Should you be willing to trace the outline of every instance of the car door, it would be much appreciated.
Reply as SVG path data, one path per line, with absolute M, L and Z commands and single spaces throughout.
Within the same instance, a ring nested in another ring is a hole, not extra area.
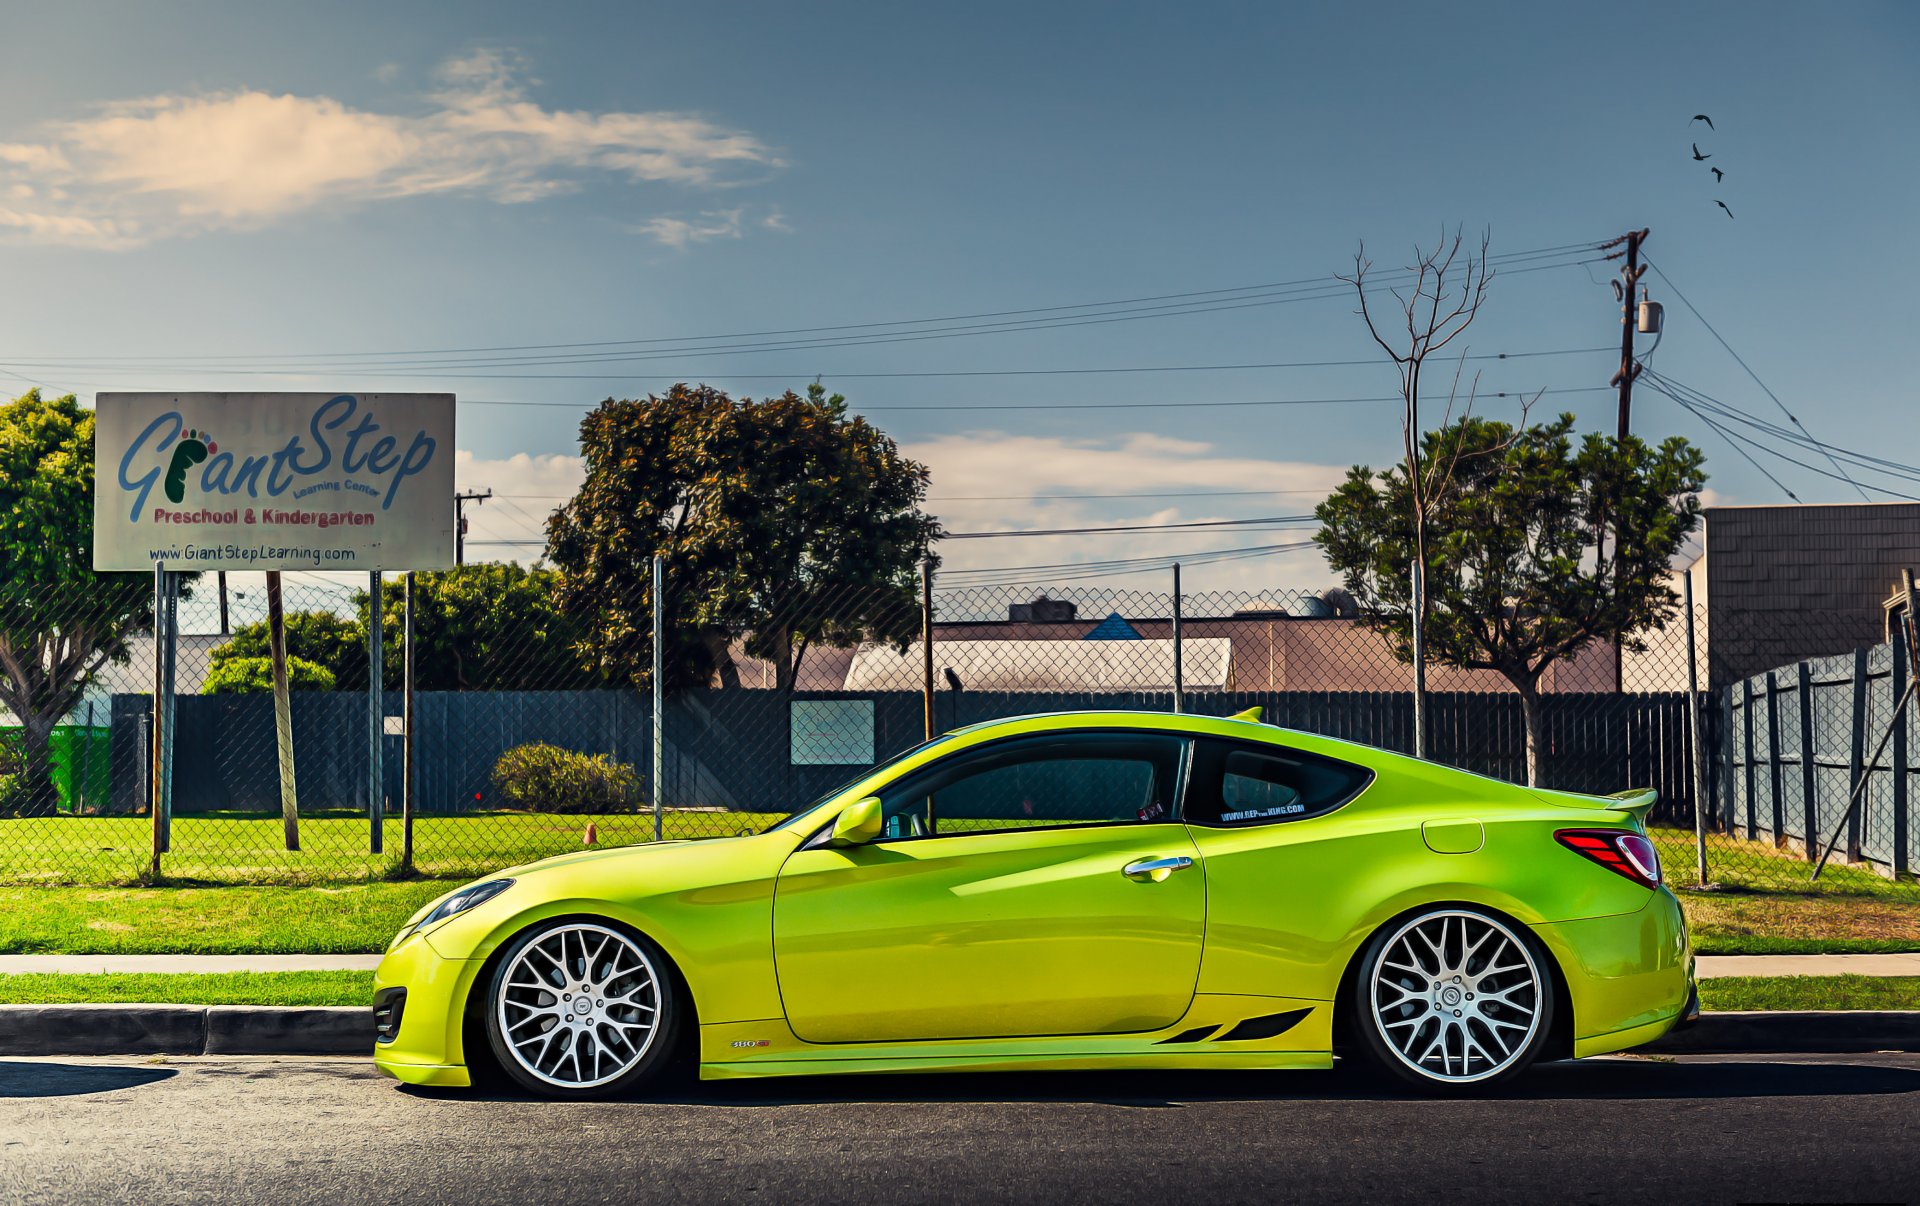
M 1402 865 L 1408 834 L 1403 825 L 1380 826 L 1363 810 L 1345 808 L 1371 784 L 1375 774 L 1367 767 L 1280 744 L 1205 738 L 1194 743 L 1183 817 L 1208 869 L 1210 922 L 1200 992 L 1330 999 L 1339 980 L 1341 944 L 1348 939 L 1357 916 L 1393 887 L 1384 877 Z
M 884 834 L 871 844 L 837 849 L 812 841 L 790 857 L 779 876 L 774 907 L 774 947 L 781 995 L 792 1029 L 805 1042 L 831 1043 L 1138 1032 L 1172 1025 L 1191 1004 L 1202 951 L 1206 906 L 1205 876 L 1191 838 L 1176 818 L 1187 744 L 1176 736 L 1135 731 L 1047 734 L 1002 740 L 961 751 L 882 789 Z

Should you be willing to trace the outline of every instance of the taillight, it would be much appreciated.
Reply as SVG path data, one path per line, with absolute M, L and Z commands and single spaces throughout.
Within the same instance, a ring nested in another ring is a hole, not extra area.
M 1555 837 L 1561 844 L 1595 862 L 1645 887 L 1658 887 L 1663 877 L 1656 848 L 1650 840 L 1638 832 L 1621 829 L 1577 829 L 1556 831 Z

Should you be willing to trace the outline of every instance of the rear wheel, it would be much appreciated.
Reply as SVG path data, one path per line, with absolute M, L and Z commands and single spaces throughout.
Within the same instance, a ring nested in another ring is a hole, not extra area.
M 487 1028 L 490 1045 L 501 1066 L 520 1085 L 544 1096 L 574 1098 L 607 1096 L 635 1089 L 656 1078 L 675 1055 L 681 1011 L 663 953 L 646 939 L 595 921 L 558 921 L 534 927 L 514 938 L 497 966 L 489 989 Z
M 1422 911 L 1380 931 L 1365 949 L 1351 1006 L 1362 1048 L 1374 1065 L 1430 1092 L 1466 1091 L 1506 1082 L 1526 1070 L 1546 1044 L 1552 1025 L 1553 994 L 1547 957 L 1524 927 L 1471 907 L 1439 907 Z

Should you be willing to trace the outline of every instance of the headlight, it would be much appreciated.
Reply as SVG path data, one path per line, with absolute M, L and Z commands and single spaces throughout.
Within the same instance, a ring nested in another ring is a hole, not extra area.
M 509 878 L 484 881 L 461 888 L 445 898 L 420 920 L 402 930 L 389 947 L 396 946 L 409 935 L 492 899 L 516 882 Z

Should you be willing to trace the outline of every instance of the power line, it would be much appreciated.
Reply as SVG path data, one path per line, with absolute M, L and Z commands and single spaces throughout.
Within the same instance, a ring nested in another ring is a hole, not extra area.
M 193 355 L 60 357 L 59 361 L 72 363 L 141 362 L 207 362 L 221 360 L 272 360 L 375 359 L 405 357 L 470 355 L 499 352 L 555 351 L 584 348 L 655 345 L 665 343 L 701 343 L 723 340 L 920 326 L 943 322 L 957 322 L 1097 310 L 1148 303 L 1167 303 L 1196 298 L 1224 298 L 1230 294 L 1252 294 L 1291 289 L 1314 288 L 1344 292 L 1351 286 L 1320 276 L 1252 285 L 1151 295 L 1094 302 L 1000 310 L 923 318 L 699 335 L 530 344 L 351 352 L 260 353 L 218 353 Z M 1594 242 L 1579 242 L 1490 256 L 1495 266 L 1596 249 Z M 1410 276 L 1409 270 L 1395 270 L 1387 279 Z
M 1132 499 L 1136 497 L 1252 497 L 1277 494 L 1306 494 L 1322 497 L 1333 490 L 1330 486 L 1324 490 L 1131 490 L 1117 494 L 930 494 L 923 500 L 932 503 L 1058 503 L 1075 499 Z M 575 496 L 568 494 L 494 494 L 502 499 L 519 499 L 541 503 L 563 503 Z
M 1171 532 L 1265 525 L 1289 525 L 1317 521 L 1314 515 L 1260 517 L 1246 519 L 1197 521 L 1158 525 L 1129 525 L 1048 529 L 1004 530 L 946 533 L 940 538 L 949 540 L 1127 533 Z
M 1692 413 L 1720 436 L 1751 465 L 1791 499 L 1797 503 L 1801 501 L 1778 477 L 1758 462 L 1734 436 L 1693 405 L 1667 389 L 1658 379 L 1648 377 L 1650 386 Z
M 1648 265 L 1691 313 L 1774 403 L 1787 418 L 1811 440 L 1811 434 L 1800 420 L 1793 414 L 1728 342 L 1677 287 L 1658 265 L 1649 258 Z M 1860 492 L 1863 499 L 1867 497 L 1863 488 L 1845 473 L 1837 461 L 1829 453 L 1827 458 L 1841 478 Z
M 443 377 L 463 379 L 563 379 L 626 380 L 630 374 L 533 374 L 460 371 L 475 367 L 526 367 L 645 363 L 676 358 L 695 358 L 931 341 L 980 335 L 1098 325 L 1152 318 L 1247 309 L 1305 300 L 1322 300 L 1344 295 L 1345 289 L 1329 287 L 1323 292 L 1164 312 L 1035 321 L 1021 325 L 993 324 L 944 332 L 914 332 L 842 339 L 676 348 L 632 354 L 614 353 L 564 357 L 497 358 L 469 361 L 362 362 L 347 366 L 363 373 L 388 377 Z M 126 367 L 68 359 L 0 361 L 16 368 L 57 370 L 77 365 L 102 373 L 188 372 L 216 376 L 309 376 L 340 371 L 340 365 L 295 367 L 211 367 L 197 363 L 159 365 L 150 361 L 128 362 Z M 1599 261 L 1595 259 L 1509 270 L 1510 275 Z
M 473 372 L 471 368 L 529 367 L 645 363 L 678 358 L 689 359 L 801 350 L 816 350 L 950 339 L 971 335 L 998 334 L 1106 324 L 1175 315 L 1162 313 L 1060 321 L 994 329 L 822 341 L 688 348 L 632 354 L 437 362 L 361 363 L 348 366 L 359 372 L 382 377 L 422 377 L 468 379 L 567 379 L 626 380 L 632 374 L 548 374 Z M 174 365 L 132 364 L 125 368 L 94 364 L 81 366 L 97 373 L 189 372 L 204 376 L 297 377 L 339 372 L 338 365 L 292 367 L 210 367 L 196 364 Z M 1341 294 L 1329 292 L 1320 295 L 1282 298 L 1182 311 L 1186 315 L 1263 307 L 1293 301 L 1327 299 Z M 16 368 L 42 369 L 72 367 L 68 361 L 7 361 Z
M 1377 358 L 1337 360 L 1066 368 L 973 370 L 925 370 L 822 373 L 811 370 L 754 374 L 720 372 L 707 379 L 718 381 L 791 381 L 813 378 L 836 380 L 1027 377 L 1148 374 L 1348 367 L 1378 367 L 1382 362 Z M 468 374 L 448 374 L 466 379 L 487 377 L 517 380 L 591 380 L 676 382 L 700 378 L 700 374 L 662 375 L 649 378 L 611 374 Z M 1497 361 L 1614 352 L 1606 346 L 1533 351 L 1471 354 L 1463 358 L 1470 361 Z M 459 398 L 461 405 L 520 406 L 580 408 L 581 403 Z M 68 379 L 64 387 L 134 389 L 138 387 Z M 32 383 L 33 379 L 23 376 L 19 379 Z
M 961 403 L 857 405 L 851 408 L 859 413 L 879 412 L 1010 411 L 1233 408 L 1365 404 L 1404 401 L 1400 395 L 1317 398 L 1070 403 Z M 1480 397 L 1491 400 L 1547 394 L 1554 395 L 1612 391 L 1607 387 L 1570 387 L 1533 391 L 1488 391 Z M 590 408 L 598 403 L 470 400 L 463 400 L 462 404 L 548 408 Z
M 1103 375 L 1147 373 L 1175 373 L 1367 366 L 1376 368 L 1383 362 L 1377 358 L 1338 360 L 1066 368 L 977 370 L 934 370 L 878 371 L 845 373 L 806 371 L 766 374 L 714 373 L 716 380 L 767 380 L 788 381 L 811 378 L 837 380 Z M 1512 360 L 1567 355 L 1578 355 L 1617 351 L 1605 346 L 1524 352 L 1471 354 L 1465 360 Z M 575 379 L 629 381 L 642 379 L 631 375 L 603 374 L 494 374 L 489 377 L 523 380 Z M 661 381 L 684 381 L 700 375 L 659 375 L 650 379 Z M 497 405 L 523 405 L 519 402 L 462 400 L 466 404 Z M 456 374 L 463 378 L 482 378 L 486 374 Z
M 1742 443 L 1821 476 L 1847 483 L 1862 491 L 1869 489 L 1897 498 L 1920 501 L 1914 496 L 1871 483 L 1863 484 L 1842 471 L 1833 473 L 1789 455 L 1758 439 L 1732 431 L 1714 422 L 1710 416 L 1715 415 L 1811 451 L 1821 451 L 1838 470 L 1841 462 L 1908 481 L 1920 482 L 1920 468 L 1830 445 L 1766 422 L 1702 392 L 1663 376 L 1648 374 L 1658 390 L 1693 413 L 1729 441 Z M 1769 473 L 1769 478 L 1796 502 L 1802 501 Z
M 987 586 L 1037 585 L 1167 569 L 1176 562 L 1183 565 L 1214 563 L 1270 555 L 1313 547 L 1312 540 L 1267 545 L 1239 547 L 1205 552 L 1088 562 L 1069 562 L 1010 567 L 992 567 L 940 571 L 941 581 L 963 578 L 957 585 L 973 589 Z M 1009 574 L 1025 576 L 1008 579 Z

